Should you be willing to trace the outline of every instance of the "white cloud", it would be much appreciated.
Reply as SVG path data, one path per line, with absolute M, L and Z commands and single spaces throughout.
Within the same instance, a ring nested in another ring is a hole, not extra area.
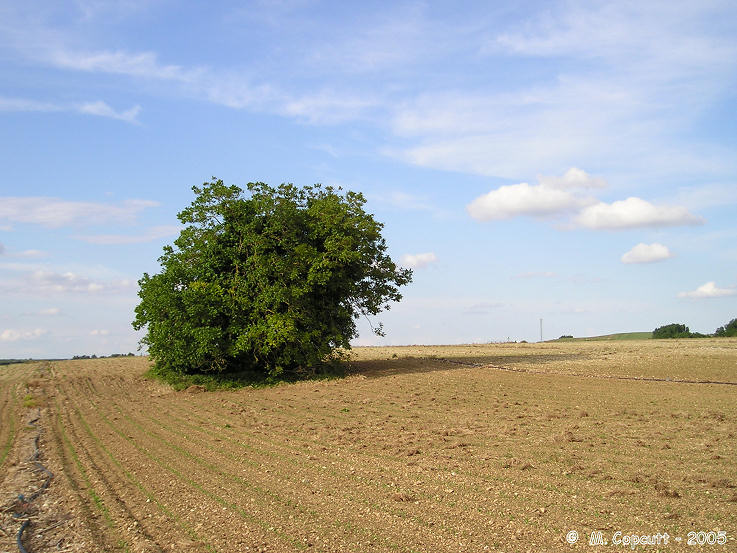
M 40 310 L 39 315 L 46 316 L 55 316 L 60 314 L 61 310 L 57 307 L 50 307 L 52 308 L 48 308 Z
M 109 296 L 129 297 L 136 287 L 135 279 L 121 278 L 116 274 L 100 266 L 86 268 L 93 273 L 93 277 L 86 276 L 76 271 L 62 270 L 56 270 L 45 265 L 22 263 L 1 263 L 0 268 L 18 273 L 17 277 L 0 279 L 0 296 L 15 297 L 62 296 L 68 295 L 77 296 Z
M 313 94 L 291 99 L 286 99 L 278 110 L 281 114 L 303 120 L 312 124 L 334 124 L 356 119 L 362 116 L 371 108 L 377 105 L 377 101 L 366 97 L 331 91 L 323 91 Z
M 0 97 L 0 111 L 13 112 L 73 112 L 84 114 L 110 118 L 136 124 L 138 123 L 137 117 L 141 110 L 140 106 L 136 105 L 125 111 L 117 111 L 103 101 L 86 102 L 79 104 L 63 104 L 37 101 L 29 99 Z
M 17 257 L 28 258 L 37 258 L 47 256 L 46 252 L 40 250 L 32 249 L 28 249 L 30 250 L 25 250 L 15 254 Z
M 191 82 L 197 79 L 202 73 L 202 69 L 186 69 L 177 65 L 163 65 L 159 63 L 157 55 L 152 52 L 131 53 L 123 51 L 105 51 L 87 52 L 75 51 L 63 48 L 58 48 L 44 52 L 48 62 L 57 67 L 88 72 L 101 72 L 165 80 L 172 80 L 186 82 Z
M 467 206 L 467 210 L 471 217 L 477 220 L 483 221 L 505 219 L 521 215 L 534 216 L 546 216 L 558 214 L 577 209 L 591 202 L 591 200 L 574 194 L 568 191 L 544 185 L 530 185 L 526 182 L 517 184 L 501 186 L 497 189 L 475 199 Z
M 516 274 L 511 278 L 518 279 L 545 278 L 553 278 L 557 276 L 557 274 L 553 272 L 549 271 L 540 272 L 536 272 L 527 272 Z
M 574 220 L 580 226 L 592 229 L 622 229 L 646 227 L 656 227 L 690 225 L 697 225 L 705 223 L 703 218 L 689 213 L 686 208 L 678 206 L 657 206 L 637 197 L 630 197 L 625 200 L 614 202 L 610 204 L 602 202 L 585 207 Z
M 101 291 L 105 289 L 105 285 L 101 283 L 93 281 L 85 277 L 71 272 L 57 273 L 51 271 L 39 270 L 32 273 L 32 281 L 40 291 L 47 292 L 67 293 L 72 292 L 78 293 L 83 292 L 92 293 Z
M 538 180 L 541 185 L 552 188 L 563 189 L 582 188 L 586 189 L 595 188 L 604 188 L 608 186 L 606 180 L 600 177 L 592 176 L 580 169 L 572 167 L 562 177 L 550 176 L 539 176 Z
M 26 330 L 6 329 L 0 332 L 0 341 L 5 342 L 13 342 L 21 340 L 31 340 L 36 339 L 48 333 L 47 329 L 38 328 L 31 330 Z
M 117 235 L 113 234 L 97 235 L 79 235 L 74 237 L 78 239 L 92 244 L 109 245 L 132 244 L 150 242 L 158 239 L 175 235 L 180 231 L 182 227 L 173 225 L 154 226 L 142 235 Z
M 685 298 L 703 299 L 704 298 L 716 298 L 737 295 L 737 289 L 733 287 L 729 288 L 719 288 L 716 286 L 714 281 L 710 281 L 692 291 L 678 293 L 678 297 Z
M 106 336 L 110 334 L 110 331 L 106 329 L 95 329 L 88 333 L 92 336 Z
M 411 254 L 406 254 L 402 256 L 401 261 L 402 265 L 409 268 L 418 269 L 423 268 L 437 261 L 436 253 L 430 252 L 425 253 Z
M 50 103 L 33 100 L 29 99 L 17 98 L 0 97 L 0 111 L 11 112 L 49 112 L 60 111 L 64 110 L 60 106 Z
M 621 259 L 622 263 L 629 264 L 650 263 L 668 259 L 674 257 L 667 247 L 658 243 L 647 244 L 643 243 L 639 243 L 626 253 L 622 255 Z
M 701 184 L 696 186 L 679 188 L 675 195 L 674 200 L 680 204 L 688 205 L 693 209 L 705 209 L 717 207 L 725 207 L 737 204 L 737 184 L 733 183 L 727 184 Z
M 132 123 L 137 123 L 137 117 L 141 110 L 141 105 L 136 105 L 129 109 L 121 112 L 116 111 L 103 101 L 81 104 L 78 109 L 81 113 L 112 118 Z
M 53 228 L 70 225 L 85 225 L 106 224 L 112 222 L 122 222 L 129 223 L 134 221 L 140 212 L 149 207 L 159 206 L 158 202 L 142 200 L 128 200 L 119 205 L 114 205 L 91 202 L 66 201 L 58 198 L 46 197 L 0 197 L 0 221 L 4 220 L 14 223 L 31 223 Z
M 529 16 L 487 33 L 481 54 L 488 54 L 488 67 L 517 65 L 520 56 L 552 69 L 524 75 L 524 71 L 510 71 L 510 82 L 502 87 L 490 84 L 463 88 L 461 78 L 454 89 L 427 93 L 398 103 L 393 121 L 395 133 L 419 138 L 415 144 L 400 143 L 391 152 L 396 157 L 421 166 L 511 178 L 526 174 L 531 165 L 538 171 L 550 171 L 573 159 L 613 175 L 624 167 L 636 174 L 645 171 L 663 176 L 719 174 L 735 168 L 734 156 L 718 144 L 694 144 L 683 132 L 714 100 L 719 101 L 731 91 L 737 50 L 737 43 L 720 23 L 735 16 L 723 2 L 597 2 L 559 3 L 549 9 L 530 9 Z
M 437 218 L 446 219 L 451 216 L 450 212 L 439 207 L 433 203 L 426 197 L 411 194 L 401 191 L 394 191 L 384 194 L 371 194 L 367 195 L 368 199 L 403 210 L 427 212 Z
M 504 307 L 504 303 L 494 302 L 480 302 L 469 306 L 464 310 L 464 314 L 475 315 L 484 315 L 489 314 L 493 312 L 497 312 L 500 308 Z

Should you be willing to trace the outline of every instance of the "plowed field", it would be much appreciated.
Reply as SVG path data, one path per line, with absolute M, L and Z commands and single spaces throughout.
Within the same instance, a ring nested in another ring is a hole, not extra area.
M 610 543 L 616 531 L 642 536 L 668 532 L 670 543 L 636 550 L 689 551 L 688 532 L 724 533 L 726 544 L 697 546 L 698 550 L 736 551 L 737 541 L 737 339 L 587 342 L 431 347 L 361 348 L 354 351 L 349 378 L 228 392 L 176 391 L 142 377 L 149 360 L 137 358 L 31 363 L 0 367 L 0 515 L 0 551 L 13 551 L 20 520 L 32 521 L 23 539 L 28 551 L 235 552 L 330 552 L 583 551 L 592 532 L 599 530 Z M 39 434 L 39 460 L 55 474 L 50 486 L 18 516 L 17 495 L 37 489 L 43 478 L 27 459 L 35 436 Z M 570 545 L 565 538 L 574 529 L 580 540 Z

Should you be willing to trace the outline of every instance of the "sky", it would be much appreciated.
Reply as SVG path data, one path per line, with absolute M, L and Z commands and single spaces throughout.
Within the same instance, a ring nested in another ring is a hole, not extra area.
M 355 345 L 440 344 L 540 339 L 540 318 L 545 339 L 647 330 L 676 321 L 708 334 L 737 315 L 737 5 L 731 1 L 375 2 L 327 2 L 300 0 L 198 2 L 157 0 L 0 0 L 0 358 L 34 358 L 135 352 L 141 335 L 131 328 L 140 276 L 159 271 L 158 256 L 180 231 L 176 215 L 194 199 L 191 187 L 217 177 L 242 187 L 249 182 L 334 185 L 364 193 L 367 210 L 383 223 L 390 254 L 399 265 L 414 268 L 414 282 L 404 289 L 404 299 L 379 317 L 387 336 L 376 337 L 363 322 Z

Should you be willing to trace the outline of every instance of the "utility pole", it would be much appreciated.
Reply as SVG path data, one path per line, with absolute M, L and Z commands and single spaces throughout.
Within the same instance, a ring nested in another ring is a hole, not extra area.
M 540 318 L 540 340 L 542 343 L 543 339 L 543 320 L 544 319 Z

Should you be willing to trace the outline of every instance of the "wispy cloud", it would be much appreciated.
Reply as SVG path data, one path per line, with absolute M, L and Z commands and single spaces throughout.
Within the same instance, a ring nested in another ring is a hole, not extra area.
M 665 3 L 567 3 L 535 12 L 527 20 L 491 35 L 482 49 L 492 67 L 522 60 L 544 61 L 554 56 L 562 69 L 552 75 L 541 70 L 522 80 L 516 72 L 513 80 L 504 92 L 492 84 L 432 91 L 404 101 L 396 107 L 393 128 L 400 136 L 416 139 L 414 144 L 398 146 L 389 150 L 396 157 L 420 166 L 511 178 L 530 174 L 530 170 L 555 171 L 574 160 L 609 171 L 646 171 L 663 175 L 716 174 L 735 167 L 734 160 L 714 159 L 712 147 L 727 153 L 719 144 L 703 145 L 681 144 L 683 133 L 711 102 L 730 91 L 737 55 L 737 43 L 724 26 L 714 25 L 724 17 L 725 4 L 716 1 L 697 4 L 677 1 Z
M 412 194 L 402 191 L 394 191 L 382 194 L 369 194 L 367 199 L 402 210 L 426 212 L 437 218 L 448 218 L 451 214 L 437 205 L 430 198 L 420 195 Z
M 60 106 L 52 103 L 39 101 L 30 99 L 20 98 L 0 97 L 0 111 L 9 112 L 51 112 L 62 111 L 65 109 Z
M 74 237 L 77 239 L 91 244 L 108 245 L 136 244 L 148 242 L 175 235 L 180 231 L 182 227 L 173 225 L 162 225 L 153 227 L 143 234 L 135 235 L 108 234 L 88 235 L 78 235 Z
M 23 258 L 39 258 L 43 257 L 47 255 L 47 253 L 41 250 L 33 249 L 24 250 L 15 254 L 15 256 Z
M 737 288 L 733 287 L 725 288 L 718 288 L 714 281 L 710 281 L 692 291 L 682 292 L 678 293 L 678 297 L 683 298 L 701 299 L 710 298 L 716 298 L 737 295 Z
M 658 243 L 647 244 L 643 243 L 639 243 L 621 257 L 621 262 L 625 264 L 632 264 L 651 263 L 665 260 L 674 256 L 667 247 Z
M 490 314 L 494 312 L 498 312 L 500 308 L 504 307 L 504 304 L 497 302 L 479 302 L 469 306 L 464 310 L 464 314 L 473 315 L 485 315 Z
M 116 119 L 131 123 L 137 123 L 137 117 L 141 110 L 140 106 L 136 105 L 129 109 L 121 112 L 116 111 L 103 101 L 100 101 L 80 105 L 78 111 L 81 113 L 105 117 Z
M 6 221 L 12 223 L 24 223 L 37 224 L 52 228 L 74 225 L 79 226 L 102 224 L 107 224 L 111 222 L 128 223 L 135 221 L 138 215 L 147 208 L 158 206 L 158 202 L 143 200 L 127 200 L 118 205 L 88 202 L 69 201 L 51 197 L 0 197 L 0 221 Z
M 186 69 L 178 65 L 159 63 L 157 54 L 152 52 L 137 52 L 133 53 L 122 50 L 112 51 L 77 51 L 61 46 L 43 52 L 44 61 L 59 68 L 89 72 L 99 72 L 117 74 L 155 79 L 185 82 L 196 82 L 204 71 L 200 68 Z
M 88 102 L 77 104 L 59 104 L 48 102 L 43 102 L 30 99 L 16 98 L 0 97 L 0 111 L 11 112 L 69 112 L 110 118 L 136 124 L 138 123 L 138 116 L 141 111 L 141 106 L 136 105 L 126 110 L 121 111 L 117 111 L 105 102 L 100 100 L 92 102 Z
M 511 278 L 518 279 L 546 278 L 553 278 L 557 276 L 556 272 L 546 271 L 534 271 L 530 272 L 525 272 L 516 274 Z

